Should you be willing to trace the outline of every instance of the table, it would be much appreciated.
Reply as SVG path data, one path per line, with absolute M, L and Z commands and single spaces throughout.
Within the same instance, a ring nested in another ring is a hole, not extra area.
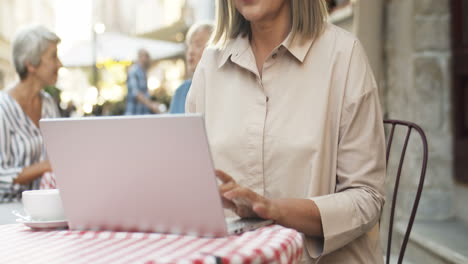
M 15 210 L 23 214 L 24 214 L 23 209 L 22 203 L 20 202 L 13 202 L 9 203 L 0 203 L 0 225 L 17 223 L 16 222 L 17 217 L 11 213 L 14 209 Z M 52 189 L 56 188 L 56 184 L 54 175 L 51 173 L 45 173 L 42 178 L 40 185 L 40 189 Z
M 11 213 L 14 209 L 15 210 L 23 214 L 23 207 L 21 202 L 13 202 L 9 203 L 0 203 L 0 225 L 17 223 L 16 222 L 17 217 Z M 40 189 L 52 189 L 56 188 L 56 184 L 54 175 L 51 173 L 45 173 L 42 178 L 40 185 Z
M 99 231 L 79 231 L 61 230 L 35 231 L 21 224 L 11 224 L 9 225 L 0 225 L 0 263 L 143 263 L 147 264 L 160 263 L 224 263 L 228 264 L 241 263 L 296 263 L 300 261 L 303 251 L 303 243 L 301 234 L 294 230 L 275 225 L 265 227 L 237 236 L 232 236 L 224 238 L 199 238 L 191 236 L 182 236 L 166 234 Z
M 21 203 L 19 202 L 15 202 L 11 203 L 0 203 L 0 225 L 16 223 L 16 221 L 17 217 L 11 213 L 14 210 L 21 212 L 23 207 Z
M 50 172 L 47 172 L 42 175 L 42 176 L 40 184 L 40 189 L 53 189 L 57 188 L 56 185 L 55 175 L 54 174 Z
M 23 213 L 23 207 L 21 202 L 12 202 L 10 203 L 0 203 L 0 225 L 17 223 L 16 222 L 17 217 L 11 213 L 14 210 L 19 211 L 17 212 Z M 56 184 L 54 175 L 52 173 L 46 172 L 42 177 L 40 185 L 40 189 L 52 189 L 56 188 Z

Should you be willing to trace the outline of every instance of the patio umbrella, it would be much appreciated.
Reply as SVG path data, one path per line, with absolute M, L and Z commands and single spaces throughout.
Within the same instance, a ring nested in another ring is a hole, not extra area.
M 182 55 L 185 49 L 184 44 L 158 40 L 154 40 L 128 36 L 123 34 L 110 32 L 106 32 L 97 36 L 95 44 L 92 40 L 79 42 L 61 54 L 60 57 L 62 64 L 66 67 L 85 67 L 94 65 L 93 52 L 93 48 L 96 44 L 96 52 L 97 62 L 109 59 L 120 61 L 124 60 L 129 61 L 135 60 L 137 51 L 142 48 L 146 49 L 149 53 L 152 60 L 158 60 L 172 57 Z

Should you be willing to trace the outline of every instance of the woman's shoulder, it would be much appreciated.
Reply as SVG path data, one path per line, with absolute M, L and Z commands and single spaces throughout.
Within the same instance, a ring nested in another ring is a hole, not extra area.
M 206 67 L 221 67 L 229 58 L 232 54 L 237 52 L 241 50 L 245 50 L 248 43 L 244 37 L 236 37 L 238 38 L 227 40 L 225 44 L 219 45 L 210 45 L 206 48 L 204 52 L 201 60 L 199 64 L 203 65 Z
M 0 90 L 0 101 L 2 101 L 6 100 L 8 95 L 7 95 L 6 91 L 4 91 Z
M 12 100 L 13 100 L 11 96 L 6 92 L 8 91 L 0 91 L 0 104 L 2 105 L 11 104 Z M 4 113 L 4 108 L 2 107 L 0 107 L 0 112 L 3 113 Z
M 15 103 L 11 100 L 15 100 L 5 91 L 0 91 L 0 120 L 4 120 L 7 116 L 11 116 L 15 114 L 14 113 L 13 108 L 14 110 L 13 103 Z
M 326 27 L 324 31 L 318 40 L 314 44 L 315 54 L 326 54 L 325 58 L 333 58 L 335 59 L 334 63 L 342 64 L 346 67 L 349 65 L 351 60 L 360 61 L 367 65 L 368 61 L 364 47 L 357 37 L 344 29 L 332 24 L 327 23 Z
M 352 43 L 358 40 L 356 36 L 352 33 L 336 25 L 329 23 L 327 23 L 325 27 L 324 34 L 330 34 L 337 38 L 338 38 L 341 40 Z
M 198 66 L 197 67 L 209 68 L 218 65 L 222 59 L 223 55 L 226 52 L 223 48 L 211 45 L 207 47 L 206 47 L 204 51 L 201 59 Z
M 135 63 L 131 65 L 128 70 L 128 74 L 140 74 L 138 73 L 142 71 L 142 70 L 140 66 L 139 67 L 138 63 Z
M 336 63 L 342 66 L 341 68 L 346 72 L 348 82 L 356 81 L 356 80 L 360 81 L 360 78 L 365 78 L 365 85 L 351 85 L 346 91 L 346 97 L 351 98 L 356 98 L 372 90 L 377 87 L 375 81 L 369 61 L 364 47 L 356 36 L 346 30 L 332 24 L 328 24 L 327 29 L 324 33 L 324 37 L 325 41 L 333 41 L 333 45 L 329 45 L 337 56 L 333 56 L 336 58 Z
M 212 45 L 205 47 L 205 49 L 203 55 L 206 58 L 215 59 L 222 55 L 224 51 L 224 49 L 220 47 Z
M 351 53 L 353 49 L 356 45 L 360 45 L 358 38 L 350 32 L 344 29 L 330 23 L 327 23 L 321 37 L 320 36 L 319 42 L 323 43 L 325 46 L 332 47 L 337 51 L 342 52 L 347 52 Z

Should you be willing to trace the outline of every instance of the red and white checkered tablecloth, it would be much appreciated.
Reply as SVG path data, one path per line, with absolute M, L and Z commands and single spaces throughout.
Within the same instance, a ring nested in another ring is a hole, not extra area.
M 50 172 L 45 172 L 47 173 L 44 173 L 41 179 L 40 185 L 40 189 L 53 189 L 57 188 L 56 186 L 56 182 L 54 174 Z
M 240 235 L 214 239 L 164 234 L 99 231 L 71 231 L 67 230 L 35 231 L 21 224 L 0 225 L 0 263 L 132 263 L 144 263 L 148 264 L 159 263 L 248 263 L 298 263 L 302 256 L 303 248 L 302 235 L 295 230 L 276 225 L 265 227 Z

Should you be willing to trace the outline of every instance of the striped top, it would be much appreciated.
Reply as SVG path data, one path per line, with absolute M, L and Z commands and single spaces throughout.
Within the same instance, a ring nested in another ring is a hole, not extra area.
M 0 92 L 0 203 L 5 202 L 9 202 L 20 198 L 19 194 L 26 189 L 34 189 L 38 187 L 40 180 L 37 180 L 31 184 L 27 185 L 21 185 L 13 184 L 13 180 L 24 168 L 43 160 L 46 159 L 46 154 L 41 133 L 39 129 L 24 111 L 14 98 L 5 92 Z M 41 118 L 54 118 L 60 116 L 59 111 L 55 102 L 51 96 L 42 91 L 41 93 L 42 101 L 42 113 Z

